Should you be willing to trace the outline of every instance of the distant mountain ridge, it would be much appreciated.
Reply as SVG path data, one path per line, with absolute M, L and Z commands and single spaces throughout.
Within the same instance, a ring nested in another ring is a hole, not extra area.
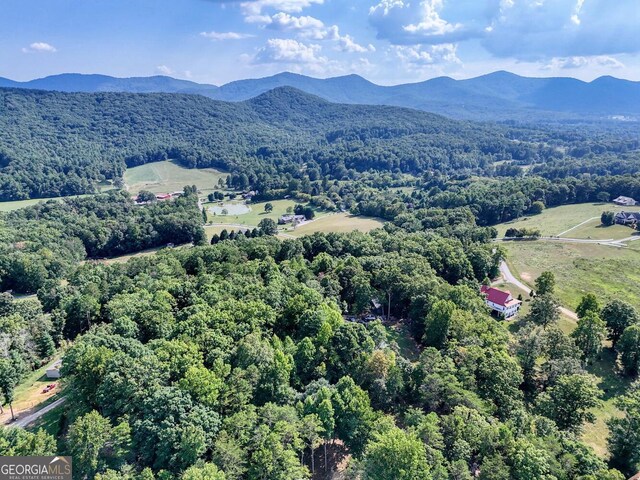
M 478 120 L 536 120 L 623 119 L 640 121 L 640 83 L 607 76 L 587 82 L 567 77 L 535 78 L 523 77 L 507 72 L 501 71 L 469 79 L 457 80 L 447 77 L 440 77 L 417 83 L 388 86 L 377 85 L 357 75 L 320 79 L 287 72 L 264 78 L 235 81 L 219 87 L 161 76 L 129 78 L 118 78 L 102 75 L 62 74 L 24 82 L 17 82 L 0 77 L 0 87 L 24 88 L 76 92 L 180 93 L 203 95 L 216 100 L 243 101 L 279 87 L 293 87 L 335 103 L 386 105 L 406 107 L 442 114 L 454 118 Z

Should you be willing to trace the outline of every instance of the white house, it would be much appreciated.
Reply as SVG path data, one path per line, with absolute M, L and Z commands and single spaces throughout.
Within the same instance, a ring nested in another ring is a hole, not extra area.
M 522 302 L 513 298 L 510 292 L 501 290 L 496 288 L 483 285 L 481 288 L 481 293 L 484 294 L 486 303 L 492 310 L 501 314 L 506 318 L 511 318 L 517 314 L 521 306 Z

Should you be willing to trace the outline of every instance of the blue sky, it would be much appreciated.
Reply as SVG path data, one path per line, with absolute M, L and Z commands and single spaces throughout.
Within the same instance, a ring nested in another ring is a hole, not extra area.
M 182 0 L 2 0 L 0 23 L 0 75 L 20 81 L 64 72 L 101 73 L 122 77 L 164 74 L 204 83 L 222 84 L 236 79 L 262 77 L 286 70 L 321 77 L 357 73 L 381 85 L 418 81 L 441 75 L 464 79 L 502 69 L 529 76 L 571 76 L 589 80 L 605 74 L 640 81 L 640 0 Z

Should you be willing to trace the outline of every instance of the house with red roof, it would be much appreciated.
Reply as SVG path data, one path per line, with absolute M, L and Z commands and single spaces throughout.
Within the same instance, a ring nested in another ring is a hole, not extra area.
M 499 313 L 505 317 L 503 318 L 510 318 L 516 315 L 520 308 L 522 303 L 520 300 L 514 299 L 509 291 L 505 291 L 489 286 L 483 285 L 480 292 L 484 295 L 487 306 L 494 311 Z

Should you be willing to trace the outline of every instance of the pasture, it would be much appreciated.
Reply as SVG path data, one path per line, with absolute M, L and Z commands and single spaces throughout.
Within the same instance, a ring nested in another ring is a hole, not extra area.
M 248 212 L 242 200 L 230 202 L 223 202 L 222 205 L 217 202 L 207 203 L 203 204 L 208 213 L 208 221 L 211 223 L 220 224 L 241 225 L 253 228 L 258 225 L 261 220 L 266 218 L 270 218 L 277 222 L 278 218 L 287 213 L 288 207 L 292 210 L 296 203 L 294 200 L 275 200 L 270 202 L 252 203 L 248 205 L 249 209 Z M 273 207 L 272 211 L 268 213 L 264 210 L 266 203 L 271 203 Z M 224 207 L 230 214 L 224 215 L 216 213 L 214 215 L 213 208 L 216 212 L 220 212 Z M 247 213 L 236 213 L 243 211 Z
M 626 211 L 640 211 L 640 207 L 620 207 L 610 203 L 584 203 L 580 204 L 567 205 L 546 209 L 539 215 L 526 216 L 516 220 L 497 225 L 498 237 L 503 237 L 508 228 L 534 228 L 540 230 L 542 236 L 558 236 L 574 238 L 613 239 L 619 239 L 627 237 L 633 234 L 633 230 L 627 227 L 618 226 L 606 227 L 600 227 L 600 217 L 603 211 L 611 211 L 615 212 Z
M 630 248 L 617 248 L 596 244 L 540 242 L 511 242 L 503 244 L 507 254 L 507 261 L 513 274 L 530 286 L 543 271 L 553 271 L 556 278 L 556 292 L 563 306 L 574 310 L 584 294 L 593 293 L 604 302 L 614 298 L 623 298 L 640 309 L 640 245 L 631 244 Z
M 339 213 L 337 214 L 331 214 L 321 217 L 297 227 L 286 231 L 287 234 L 297 237 L 308 235 L 318 232 L 325 232 L 323 233 L 333 232 L 340 233 L 353 231 L 368 232 L 374 229 L 382 227 L 384 223 L 381 219 L 359 216 L 355 216 L 348 213 Z
M 141 190 L 146 190 L 156 193 L 166 193 L 183 190 L 184 186 L 194 185 L 205 194 L 216 189 L 220 178 L 226 179 L 227 174 L 218 170 L 210 168 L 204 169 L 187 169 L 172 161 L 155 162 L 127 169 L 124 175 L 124 180 L 128 190 L 132 194 L 136 194 Z

